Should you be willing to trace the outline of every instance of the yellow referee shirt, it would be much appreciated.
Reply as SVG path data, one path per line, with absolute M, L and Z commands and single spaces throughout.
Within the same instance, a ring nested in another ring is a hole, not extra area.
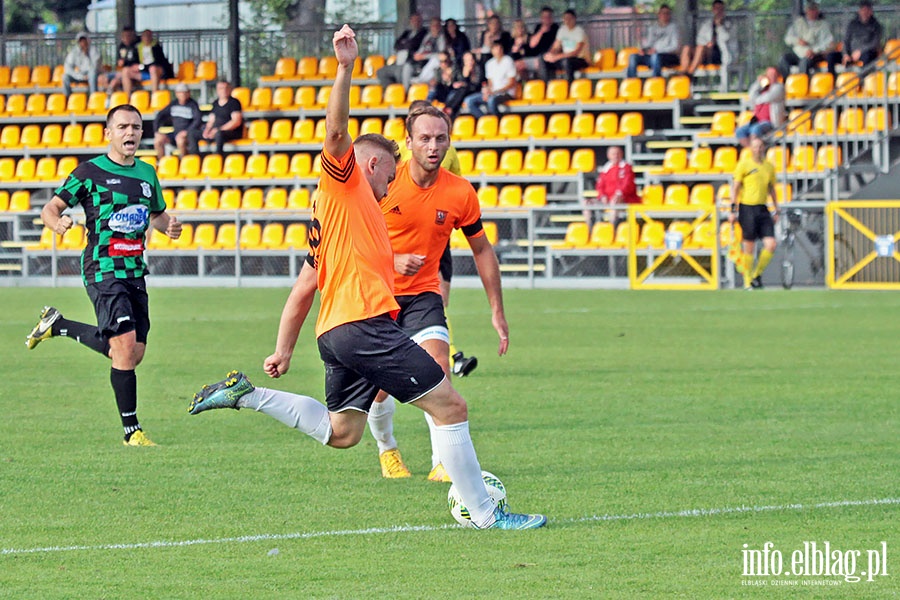
M 735 182 L 741 183 L 741 197 L 736 200 L 745 205 L 766 205 L 770 186 L 774 186 L 776 179 L 774 166 L 768 161 L 764 159 L 761 163 L 755 162 L 752 155 L 748 154 L 737 163 L 733 176 Z

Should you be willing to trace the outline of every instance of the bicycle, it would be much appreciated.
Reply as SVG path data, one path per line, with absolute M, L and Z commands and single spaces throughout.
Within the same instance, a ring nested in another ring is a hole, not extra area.
M 814 279 L 825 270 L 825 225 L 823 212 L 796 208 L 782 207 L 779 212 L 779 226 L 781 230 L 781 244 L 783 248 L 782 270 L 781 272 L 783 289 L 791 289 L 794 283 L 795 250 L 799 247 L 808 258 L 811 275 Z M 855 263 L 855 253 L 843 236 L 839 233 L 834 236 L 833 248 L 839 273 L 846 269 L 846 267 Z

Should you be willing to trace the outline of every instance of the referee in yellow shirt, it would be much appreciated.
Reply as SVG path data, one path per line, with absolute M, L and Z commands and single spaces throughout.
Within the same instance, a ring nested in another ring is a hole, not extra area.
M 776 245 L 774 234 L 774 223 L 777 218 L 778 207 L 775 190 L 775 170 L 773 165 L 765 159 L 765 143 L 760 137 L 752 137 L 750 144 L 750 154 L 740 159 L 734 171 L 732 191 L 734 200 L 728 222 L 733 223 L 737 218 L 742 230 L 742 241 L 743 258 L 746 268 L 744 272 L 744 288 L 748 290 L 762 288 L 761 276 L 773 256 Z M 761 239 L 763 244 L 757 263 L 753 267 L 753 259 L 756 239 Z M 774 209 L 773 214 L 768 211 L 767 198 L 771 198 Z

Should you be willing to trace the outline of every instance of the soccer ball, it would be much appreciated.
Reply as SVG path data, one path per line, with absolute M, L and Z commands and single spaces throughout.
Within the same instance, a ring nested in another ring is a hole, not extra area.
M 473 527 L 470 515 L 468 509 L 465 507 L 456 487 L 454 483 L 450 488 L 448 492 L 448 504 L 451 514 L 457 522 L 466 527 Z M 482 471 L 482 477 L 485 483 L 488 493 L 496 505 L 503 510 L 506 510 L 507 504 L 507 496 L 505 486 L 496 476 L 491 473 L 486 471 Z

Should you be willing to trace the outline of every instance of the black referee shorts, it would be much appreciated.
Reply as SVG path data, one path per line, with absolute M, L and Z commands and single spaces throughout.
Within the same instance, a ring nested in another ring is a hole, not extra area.
M 770 213 L 766 205 L 750 205 L 740 204 L 738 219 L 741 226 L 743 240 L 751 242 L 768 237 L 774 237 L 774 222 Z
M 437 387 L 444 378 L 443 370 L 424 349 L 419 346 L 387 315 L 341 325 L 319 336 L 318 343 L 321 358 L 325 364 L 326 403 L 329 411 L 338 412 L 351 409 L 367 413 L 379 389 L 383 389 L 402 403 L 412 402 Z

